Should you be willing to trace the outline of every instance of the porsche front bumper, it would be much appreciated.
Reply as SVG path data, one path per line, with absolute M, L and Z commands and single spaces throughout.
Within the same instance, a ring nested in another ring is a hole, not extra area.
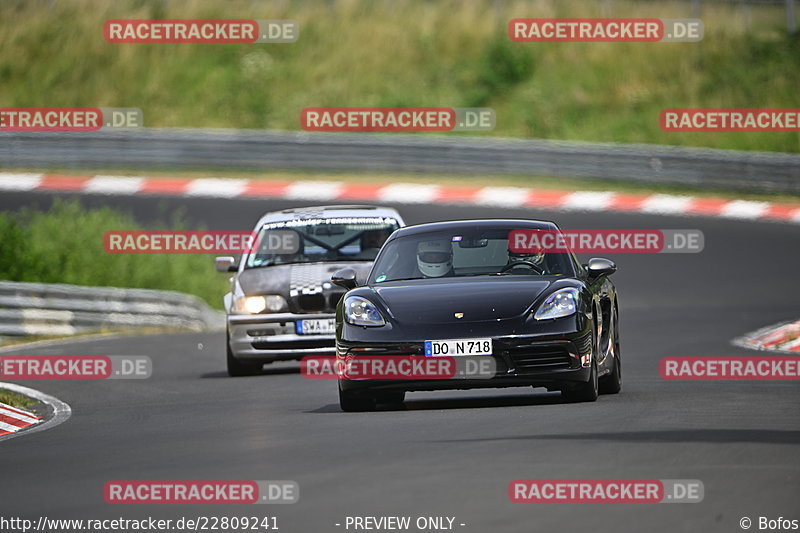
M 590 358 L 592 351 L 592 331 L 582 331 L 569 336 L 526 335 L 498 337 L 492 337 L 492 355 L 496 368 L 495 378 L 487 379 L 457 379 L 437 380 L 425 379 L 403 380 L 359 380 L 339 379 L 340 389 L 351 391 L 423 391 L 459 389 L 517 387 L 522 386 L 545 387 L 551 390 L 558 390 L 589 381 L 590 372 Z M 424 342 L 366 343 L 346 343 L 340 341 L 337 346 L 337 356 L 424 355 Z

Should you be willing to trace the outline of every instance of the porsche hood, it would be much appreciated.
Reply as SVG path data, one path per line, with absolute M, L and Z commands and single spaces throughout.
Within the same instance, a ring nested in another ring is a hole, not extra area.
M 469 278 L 457 282 L 451 278 L 432 280 L 418 280 L 389 283 L 385 285 L 375 285 L 371 287 L 389 311 L 392 317 L 400 323 L 407 326 L 452 323 L 455 318 L 465 323 L 504 320 L 520 317 L 530 308 L 533 303 L 552 283 L 548 280 L 524 280 L 517 277 L 488 278 L 485 283 L 476 284 Z M 463 316 L 457 317 L 457 312 Z

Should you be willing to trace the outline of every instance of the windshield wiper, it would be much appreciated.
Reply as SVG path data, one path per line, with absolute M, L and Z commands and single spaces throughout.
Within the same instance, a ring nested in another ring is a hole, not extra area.
M 378 283 L 378 284 L 382 283 L 398 281 L 420 280 L 421 279 L 431 279 L 433 278 L 413 277 L 410 277 L 406 278 L 401 278 L 385 279 L 381 281 L 374 281 L 372 282 L 373 284 Z

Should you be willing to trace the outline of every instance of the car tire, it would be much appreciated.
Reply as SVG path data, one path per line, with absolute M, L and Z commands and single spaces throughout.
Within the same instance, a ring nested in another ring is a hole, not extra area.
M 600 350 L 599 341 L 599 337 L 596 322 L 593 321 L 592 337 L 592 345 L 593 349 L 591 369 L 588 381 L 576 387 L 562 390 L 562 396 L 566 401 L 571 403 L 584 402 L 592 402 L 596 401 L 599 395 L 599 383 L 596 353 Z
M 598 373 L 596 361 L 593 361 L 591 368 L 589 380 L 585 383 L 574 389 L 566 389 L 562 390 L 562 396 L 566 401 L 571 403 L 584 402 L 593 402 L 597 400 L 599 395 Z
M 616 319 L 617 314 L 615 310 L 614 316 L 615 318 L 612 329 L 613 339 L 613 356 L 614 362 L 612 372 L 600 379 L 599 386 L 599 390 L 601 394 L 616 394 L 621 391 L 622 383 L 622 375 L 620 353 L 620 347 L 618 331 L 618 323 Z
M 600 380 L 600 385 L 599 390 L 600 394 L 616 394 L 620 392 L 622 383 L 621 379 L 621 365 L 619 357 L 615 357 L 612 372 Z
M 260 374 L 262 370 L 262 365 L 258 363 L 249 363 L 240 361 L 235 358 L 230 347 L 230 343 L 229 334 L 226 334 L 227 367 L 228 375 L 232 377 L 252 376 Z
M 357 395 L 350 391 L 343 391 L 339 386 L 339 402 L 341 410 L 345 412 L 361 412 L 374 411 L 376 407 L 376 398 L 364 392 Z

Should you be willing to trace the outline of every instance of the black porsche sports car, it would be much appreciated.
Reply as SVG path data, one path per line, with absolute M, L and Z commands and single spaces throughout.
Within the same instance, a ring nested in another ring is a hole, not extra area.
M 364 285 L 358 286 L 353 269 L 342 269 L 333 275 L 332 282 L 349 290 L 339 302 L 336 311 L 336 351 L 340 360 L 360 356 L 478 356 L 494 358 L 496 373 L 492 379 L 352 379 L 340 375 L 338 381 L 340 405 L 343 411 L 373 410 L 377 403 L 402 403 L 407 391 L 535 386 L 560 391 L 567 401 L 595 401 L 600 393 L 618 393 L 621 387 L 617 292 L 609 277 L 617 268 L 611 260 L 595 258 L 582 266 L 572 253 L 515 253 L 509 249 L 509 234 L 515 230 L 560 231 L 555 223 L 543 221 L 499 219 L 453 221 L 409 226 L 395 231 L 381 249 Z

